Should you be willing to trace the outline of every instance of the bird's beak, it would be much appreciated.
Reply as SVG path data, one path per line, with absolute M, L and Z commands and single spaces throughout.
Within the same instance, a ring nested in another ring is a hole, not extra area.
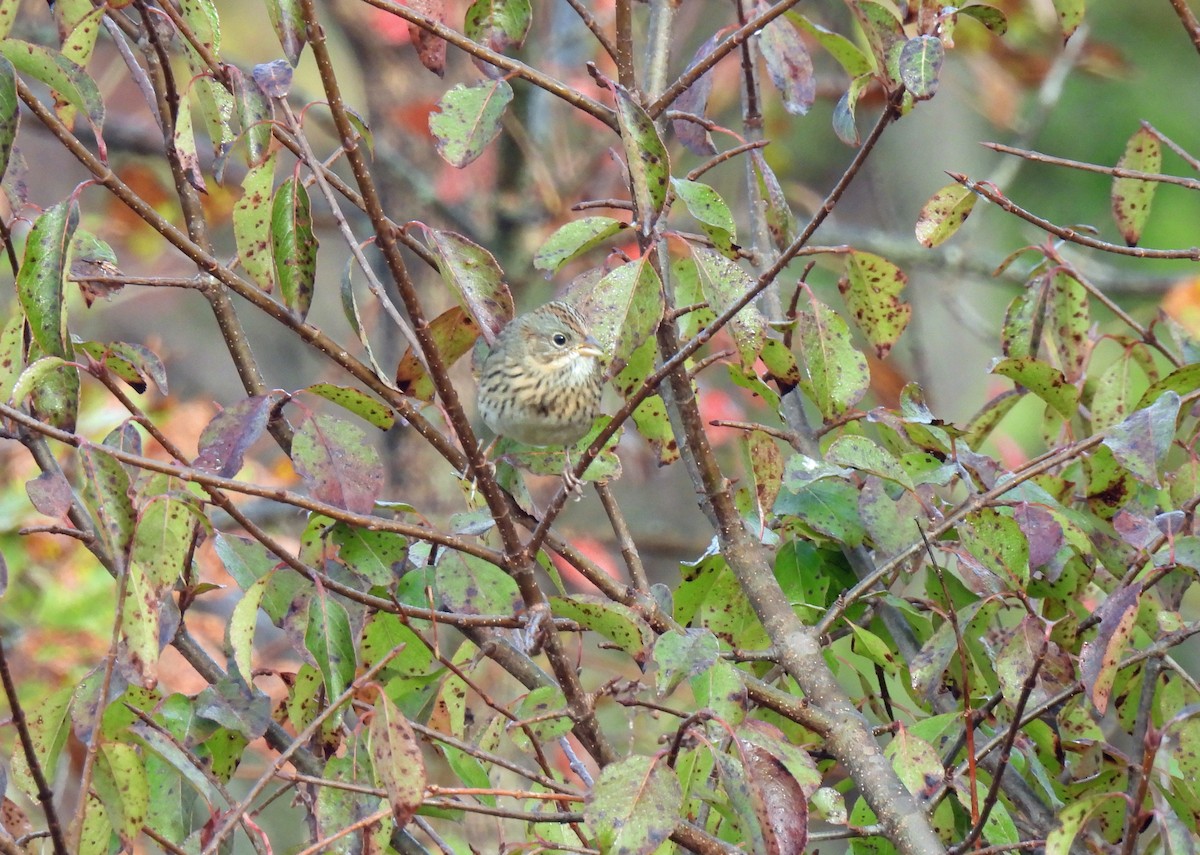
M 589 335 L 584 340 L 577 348 L 576 352 L 580 355 L 600 359 L 605 358 L 605 353 L 593 337 Z

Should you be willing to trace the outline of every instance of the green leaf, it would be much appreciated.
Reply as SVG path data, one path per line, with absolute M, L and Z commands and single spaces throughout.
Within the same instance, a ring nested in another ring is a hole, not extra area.
M 765 202 L 766 208 L 764 214 L 769 234 L 775 247 L 781 251 L 785 250 L 796 237 L 796 220 L 775 173 L 771 170 L 761 152 L 756 150 L 751 153 L 751 163 L 758 187 L 759 196 Z
M 19 102 L 16 90 L 16 72 L 10 61 L 0 55 L 0 177 L 6 172 L 19 125 Z
M 895 265 L 880 256 L 854 249 L 848 254 L 844 278 L 839 281 L 839 288 L 857 325 L 873 346 L 879 359 L 885 358 L 908 324 L 912 313 L 912 305 L 900 301 L 900 293 L 907 283 L 907 276 Z
M 627 223 L 609 217 L 595 216 L 572 221 L 557 229 L 542 245 L 534 256 L 534 267 L 552 274 L 557 272 L 566 263 L 628 227 Z
M 871 440 L 863 436 L 843 435 L 834 441 L 829 447 L 826 454 L 826 461 L 831 464 L 843 466 L 876 475 L 881 478 L 895 482 L 908 490 L 913 490 L 914 486 L 907 473 L 894 456 Z
M 839 63 L 850 78 L 854 78 L 868 74 L 873 70 L 873 62 L 855 44 L 844 36 L 812 22 L 807 18 L 795 10 L 790 10 L 785 14 L 794 24 L 807 33 Z
M 471 40 L 502 53 L 512 48 L 518 49 L 523 45 L 531 24 L 532 10 L 529 0 L 475 0 L 466 11 L 464 19 L 464 32 Z M 477 64 L 487 73 L 491 65 L 477 60 Z
M 293 177 L 285 181 L 277 191 L 273 202 L 270 229 L 274 271 L 280 286 L 280 294 L 286 306 L 302 321 L 307 317 L 314 291 L 318 240 L 312 228 L 312 217 L 309 196 L 304 186 Z
M 127 472 L 115 459 L 103 452 L 84 445 L 79 452 L 83 478 L 83 497 L 96 524 L 95 532 L 104 545 L 106 551 L 122 565 L 128 554 L 136 523 L 136 516 L 131 496 L 130 480 Z
M 682 631 L 671 630 L 662 634 L 654 643 L 653 658 L 657 666 L 656 679 L 656 689 L 659 697 L 668 696 L 684 680 L 696 676 L 710 668 L 718 661 L 720 649 L 716 636 L 706 629 L 690 628 Z
M 1067 382 L 1061 371 L 1049 364 L 1028 356 L 1015 358 L 999 359 L 991 366 L 991 373 L 1008 377 L 1044 401 L 1067 420 L 1075 414 L 1079 399 L 1079 389 Z
M 71 355 L 68 343 L 63 285 L 70 243 L 79 221 L 79 207 L 72 199 L 58 204 L 47 210 L 37 218 L 27 238 L 24 257 L 16 281 L 17 293 L 29 323 L 32 337 L 47 355 L 70 359 Z
M 439 100 L 437 106 L 440 112 L 430 113 L 429 124 L 439 154 L 451 165 L 462 168 L 474 161 L 500 132 L 502 119 L 513 96 L 512 88 L 505 79 L 484 81 L 473 86 L 456 85 Z
M 69 685 L 24 708 L 35 759 L 43 772 L 57 768 L 60 753 L 72 728 L 68 712 L 75 686 Z M 11 756 L 11 772 L 13 780 L 22 791 L 32 799 L 37 798 L 38 788 L 32 776 L 24 750 L 15 750 Z
M 0 0 L 0 38 L 7 39 L 11 31 L 21 0 Z
M 798 313 L 795 341 L 799 352 L 799 361 L 807 374 L 807 380 L 801 384 L 826 421 L 832 421 L 843 414 L 863 398 L 869 388 L 870 376 L 865 356 L 855 347 L 848 327 L 843 319 L 814 297 L 811 301 L 811 310 Z
M 571 598 L 553 597 L 549 601 L 553 612 L 557 616 L 572 619 L 589 630 L 599 633 L 629 655 L 640 665 L 646 662 L 655 635 L 646 622 L 632 609 L 620 603 L 615 603 L 595 595 L 577 595 Z
M 272 577 L 268 574 L 253 582 L 236 603 L 230 617 L 226 632 L 227 644 L 232 651 L 239 676 L 248 684 L 252 682 L 252 664 L 251 657 L 259 607 Z
M 891 91 L 896 83 L 900 83 L 899 68 L 899 59 L 901 51 L 908 41 L 901 23 L 891 9 L 871 0 L 858 0 L 850 6 L 863 30 L 876 62 L 876 72 L 881 78 L 887 90 Z
M 585 816 L 590 827 L 595 831 L 600 850 L 609 853 L 649 853 L 665 842 L 677 824 L 682 806 L 682 792 L 675 774 L 662 762 L 650 757 L 635 755 L 606 766 L 597 780 L 585 808 Z
M 795 490 L 783 490 L 777 500 L 775 509 L 777 513 L 795 518 L 795 522 L 807 530 L 819 533 L 852 547 L 861 545 L 866 534 L 858 508 L 859 491 L 856 486 L 841 478 L 823 478 L 809 482 Z
M 1149 217 L 1157 182 L 1119 176 L 1112 181 L 1111 200 L 1113 215 L 1119 230 L 1127 245 L 1136 246 L 1139 242 L 1145 225 Z M 1116 168 L 1155 174 L 1161 172 L 1162 160 L 1161 146 L 1157 136 L 1145 127 L 1141 127 L 1129 139 Z
M 689 212 L 700 224 L 701 228 L 721 253 L 731 258 L 736 257 L 737 246 L 735 242 L 736 228 L 734 219 L 727 204 L 713 188 L 700 182 L 683 179 L 672 178 L 671 182 L 678 197 L 683 200 Z
M 141 510 L 134 534 L 131 553 L 132 562 L 143 568 L 151 584 L 157 587 L 171 587 L 183 571 L 193 548 L 197 522 L 197 512 L 191 501 L 184 501 L 164 494 L 150 499 Z
M 1003 11 L 993 6 L 980 4 L 974 4 L 957 8 L 957 14 L 965 15 L 978 21 L 997 36 L 1003 36 L 1008 30 L 1008 22 L 1007 17 Z
M 403 828 L 412 818 L 423 801 L 426 780 L 425 769 L 420 746 L 409 723 L 384 692 L 379 692 L 369 729 L 371 759 L 376 778 L 387 793 L 389 805 L 398 828 Z
M 433 593 L 437 607 L 470 614 L 511 614 L 520 608 L 521 598 L 516 582 L 499 567 L 476 557 L 456 552 L 448 552 L 439 559 L 433 578 Z M 401 602 L 408 602 L 403 598 L 411 592 L 414 604 L 421 602 L 428 606 L 428 596 L 425 591 L 427 582 L 420 578 L 423 574 L 408 573 L 402 580 L 396 595 Z
M 0 53 L 10 61 L 16 70 L 45 84 L 55 93 L 56 97 L 82 112 L 99 139 L 105 115 L 104 100 L 95 83 L 85 70 L 59 52 L 43 46 L 15 39 L 7 38 L 0 42 Z M 101 139 L 100 149 L 102 156 L 106 153 Z
M 391 586 L 403 573 L 408 553 L 408 539 L 398 533 L 386 531 L 376 531 L 336 522 L 329 534 L 330 540 L 339 547 L 338 556 L 351 571 L 364 578 L 372 585 Z
M 1137 410 L 1119 423 L 1110 428 L 1103 441 L 1120 463 L 1136 478 L 1155 487 L 1159 486 L 1158 466 L 1170 448 L 1175 436 L 1177 419 L 1181 403 L 1179 395 L 1171 390 L 1164 393 L 1150 406 Z
M 1124 808 L 1124 795 L 1120 792 L 1106 792 L 1083 795 L 1072 801 L 1058 813 L 1057 820 L 1058 824 L 1046 835 L 1045 855 L 1069 855 L 1076 837 L 1092 816 L 1106 801 L 1113 800 L 1120 801 Z
M 127 383 L 139 393 L 145 393 L 149 381 L 153 381 L 160 394 L 165 396 L 168 390 L 165 366 L 159 357 L 148 348 L 140 344 L 121 342 L 75 342 L 77 352 L 85 353 L 98 364 L 102 366 Z
M 1083 377 L 1084 368 L 1091 351 L 1089 336 L 1091 321 L 1088 305 L 1087 293 L 1081 283 L 1060 269 L 1051 279 L 1047 295 L 1047 311 L 1046 322 L 1051 346 L 1066 379 L 1074 383 Z
M 308 621 L 305 633 L 305 646 L 315 659 L 325 684 L 327 697 L 330 702 L 342 694 L 354 679 L 356 667 L 356 656 L 347 610 L 333 596 L 319 586 L 315 595 L 309 600 Z
M 378 452 L 358 426 L 321 413 L 313 413 L 301 423 L 295 433 L 291 457 L 297 472 L 304 480 L 314 498 L 355 513 L 370 514 L 383 486 L 383 471 Z
M 1007 580 L 1016 590 L 1023 591 L 1029 580 L 1029 544 L 1018 523 L 1011 517 L 990 508 L 983 508 L 967 516 L 959 532 L 963 548 L 977 562 L 997 577 Z
M 763 430 L 753 430 L 746 435 L 745 450 L 752 482 L 758 517 L 764 527 L 770 522 L 770 514 L 782 485 L 782 479 L 784 467 L 783 457 L 775 440 Z
M 703 247 L 692 247 L 692 255 L 695 260 L 702 291 L 712 310 L 718 314 L 722 313 L 754 288 L 756 283 L 739 265 L 717 252 Z M 754 304 L 745 305 L 731 320 L 729 326 L 743 366 L 748 369 L 753 365 L 761 351 L 766 332 L 766 320 Z
M 123 840 L 132 842 L 140 833 L 147 819 L 151 794 L 145 768 L 136 748 L 131 744 L 105 741 L 100 744 L 96 762 L 94 785 L 114 828 Z
M 232 217 L 234 234 L 240 261 L 247 274 L 267 293 L 274 289 L 274 269 L 271 238 L 272 212 L 271 194 L 277 157 L 273 154 L 259 164 L 249 169 L 242 183 L 243 195 L 234 205 Z M 180 116 L 188 111 L 181 105 Z
M 1060 26 L 1064 41 L 1070 37 L 1082 22 L 1085 9 L 1085 0 L 1053 0 L 1053 4 L 1059 18 Z
M 329 383 L 318 383 L 310 386 L 305 390 L 332 402 L 352 413 L 359 416 L 374 426 L 384 430 L 390 429 L 395 424 L 395 414 L 391 409 L 373 397 L 355 388 L 339 386 Z
M 664 301 L 661 281 L 649 258 L 643 257 L 615 268 L 584 293 L 573 292 L 579 312 L 588 319 L 591 334 L 604 352 L 616 360 L 625 361 L 631 359 L 634 351 L 653 336 L 664 313 Z
M 649 235 L 662 211 L 666 199 L 670 168 L 667 151 L 654 123 L 633 94 L 618 84 L 612 84 L 615 94 L 618 123 L 630 178 L 638 227 L 642 235 Z
M 920 35 L 906 41 L 899 55 L 899 72 L 901 81 L 917 101 L 933 98 L 938 88 L 940 72 L 945 56 L 945 49 L 939 37 L 928 35 Z
M 970 214 L 978 197 L 960 184 L 953 183 L 938 190 L 925 204 L 920 211 L 915 229 L 918 242 L 929 249 L 938 246 L 955 234 Z
M 875 79 L 873 74 L 862 74 L 852 79 L 847 90 L 835 105 L 832 118 L 832 125 L 835 133 L 841 141 L 850 146 L 857 147 L 861 144 L 861 138 L 856 125 L 855 117 L 858 100 L 866 89 Z

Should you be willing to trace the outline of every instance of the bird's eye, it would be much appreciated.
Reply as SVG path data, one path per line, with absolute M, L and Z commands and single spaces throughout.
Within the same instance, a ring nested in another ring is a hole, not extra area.
M 566 345 L 568 340 L 566 335 L 560 332 L 553 335 L 552 340 L 555 345 L 561 347 Z

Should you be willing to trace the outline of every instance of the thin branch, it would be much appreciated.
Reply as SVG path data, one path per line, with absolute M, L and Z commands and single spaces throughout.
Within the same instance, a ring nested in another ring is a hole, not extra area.
M 1200 23 L 1188 5 L 1187 0 L 1169 0 L 1170 3 L 1198 53 L 1200 53 Z
M 12 720 L 16 727 L 19 739 L 30 774 L 37 789 L 37 796 L 42 808 L 55 855 L 68 855 L 69 850 L 65 841 L 54 803 L 54 795 L 45 777 L 9 668 L 3 645 L 4 640 L 0 639 L 0 677 L 9 707 Z
M 1029 150 L 999 143 L 983 142 L 983 146 L 1000 153 L 1014 155 L 1030 161 L 1065 167 L 1087 172 L 1109 175 L 1115 178 L 1126 178 L 1180 186 L 1193 190 L 1200 190 L 1200 180 L 1159 173 L 1149 173 L 1118 167 L 1111 167 L 1052 156 Z
M 1060 226 L 1038 216 L 1017 205 L 986 182 L 977 182 L 960 173 L 947 172 L 950 177 L 977 195 L 1044 231 L 1076 244 L 1111 253 L 1139 258 L 1170 259 L 1200 261 L 1200 248 L 1195 247 L 1175 250 L 1159 250 L 1113 244 L 1084 234 L 1074 229 Z

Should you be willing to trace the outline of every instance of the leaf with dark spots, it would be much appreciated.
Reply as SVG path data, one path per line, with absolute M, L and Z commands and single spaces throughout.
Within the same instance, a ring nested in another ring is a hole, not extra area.
M 415 22 L 409 21 L 408 28 L 411 42 L 417 50 L 418 58 L 425 67 L 440 77 L 444 76 L 445 70 L 447 47 L 445 40 L 433 34 Z M 444 23 L 445 13 L 443 0 L 404 0 L 403 5 L 436 23 Z
M 794 115 L 805 115 L 815 100 L 815 81 L 811 57 L 796 27 L 785 17 L 778 17 L 766 25 L 761 31 L 759 41 L 769 76 L 782 97 L 785 110 Z M 760 13 L 767 8 L 767 3 L 760 3 L 757 9 Z
M 1086 694 L 1101 715 L 1106 712 L 1122 655 L 1129 644 L 1134 625 L 1142 588 L 1136 584 L 1119 588 L 1108 597 L 1097 611 L 1100 617 L 1100 623 L 1094 640 L 1084 642 L 1080 654 L 1080 674 Z
M 465 12 L 463 29 L 468 38 L 499 53 L 512 49 L 519 49 L 524 43 L 531 24 L 532 12 L 530 0 L 475 0 Z M 474 64 L 489 77 L 498 78 L 505 73 L 494 65 L 472 55 Z
M 452 365 L 470 350 L 479 336 L 479 327 L 474 318 L 459 306 L 454 306 L 441 314 L 429 324 L 429 333 L 446 365 Z M 433 382 L 420 361 L 409 347 L 405 352 L 397 366 L 396 377 L 396 386 L 403 394 L 425 401 L 431 401 L 435 393 Z
M 956 182 L 940 189 L 925 203 L 918 216 L 915 229 L 917 240 L 927 248 L 935 248 L 955 234 L 970 214 L 978 197 L 960 184 Z
M 471 86 L 457 85 L 448 91 L 438 102 L 439 111 L 430 113 L 429 128 L 435 139 L 438 153 L 451 165 L 462 168 L 476 160 L 500 132 L 504 115 L 513 97 L 513 90 L 505 79 L 483 81 Z
M 611 853 L 651 853 L 664 843 L 680 820 L 683 797 L 678 778 L 661 759 L 638 755 L 633 755 L 606 766 L 596 780 L 585 807 L 585 814 L 589 827 L 595 830 L 597 842 L 601 851 Z
M 945 57 L 945 48 L 940 39 L 932 35 L 918 35 L 904 43 L 899 55 L 898 65 L 900 77 L 906 88 L 917 101 L 933 98 L 938 88 L 941 68 Z
M 639 230 L 642 235 L 649 235 L 662 211 L 666 199 L 670 169 L 667 151 L 653 121 L 639 102 L 636 96 L 617 83 L 612 83 L 617 109 L 617 115 Z
M 1072 418 L 1077 408 L 1079 400 L 1079 389 L 1068 382 L 1060 370 L 1050 364 L 1028 356 L 1012 358 L 997 359 L 991 367 L 991 373 L 1008 377 L 1044 401 L 1066 419 Z
M 291 452 L 293 464 L 315 498 L 355 513 L 370 514 L 383 486 L 383 471 L 378 452 L 358 426 L 317 412 L 304 419 L 296 431 Z
M 1115 514 L 1111 521 L 1114 529 L 1123 541 L 1139 549 L 1145 549 L 1157 542 L 1162 533 L 1150 518 L 1138 513 L 1134 513 L 1127 509 L 1122 509 Z
M 770 852 L 782 855 L 798 855 L 803 852 L 807 841 L 808 820 L 806 795 L 799 783 L 777 756 L 756 744 L 740 743 L 751 799 Z
M 674 110 L 700 118 L 706 118 L 708 101 L 713 87 L 713 73 L 711 69 L 702 75 L 686 90 L 677 98 L 673 106 Z M 709 156 L 717 153 L 710 131 L 702 125 L 686 119 L 675 119 L 672 123 L 673 130 L 678 140 L 691 152 L 699 156 Z M 721 28 L 707 39 L 697 50 L 688 66 L 689 70 L 710 54 L 732 27 Z
M 405 827 L 415 814 L 425 795 L 426 772 L 420 745 L 407 719 L 384 692 L 380 690 L 369 727 L 371 764 L 377 778 L 384 787 L 397 829 Z
M 907 276 L 895 265 L 880 256 L 856 250 L 848 253 L 844 277 L 839 281 L 838 286 L 857 325 L 874 347 L 877 358 L 884 359 L 908 325 L 912 312 L 912 305 L 901 301 L 900 295 L 907 283 Z
M 1115 177 L 1111 188 L 1111 202 L 1114 219 L 1127 245 L 1137 246 L 1149 216 L 1157 182 L 1127 177 Z M 1148 128 L 1141 127 L 1129 138 L 1124 152 L 1116 168 L 1155 175 L 1160 172 L 1162 164 L 1161 145 L 1157 136 Z
M 563 265 L 628 227 L 628 223 L 608 217 L 596 216 L 574 220 L 562 226 L 543 242 L 534 257 L 534 267 L 550 274 L 556 273 Z
M 1026 615 L 1018 626 L 1008 635 L 996 657 L 996 671 L 1005 701 L 1011 707 L 1015 707 L 1040 656 L 1041 663 L 1029 697 L 1028 707 L 1038 707 L 1060 692 L 1074 685 L 1076 680 L 1071 656 L 1056 643 L 1046 639 L 1047 628 L 1042 618 Z
M 492 253 L 458 233 L 429 229 L 427 233 L 430 245 L 438 257 L 438 266 L 444 282 L 451 288 L 460 303 L 475 320 L 489 346 L 494 340 L 496 335 L 514 315 L 514 302 L 501 270 Z
M 571 619 L 606 638 L 634 659 L 639 666 L 643 666 L 648 658 L 654 635 L 648 624 L 632 609 L 622 604 L 612 602 L 598 596 L 578 595 L 570 598 L 560 597 L 549 598 L 554 615 Z
M 778 250 L 783 251 L 789 246 L 796 236 L 796 220 L 777 177 L 767 163 L 761 151 L 756 150 L 751 153 L 751 163 L 757 183 L 759 195 L 765 203 L 766 208 L 764 214 L 766 223 L 772 242 Z
M 233 478 L 242 467 L 244 455 L 249 448 L 264 432 L 272 410 L 282 397 L 280 393 L 272 393 L 264 396 L 253 396 L 241 400 L 217 414 L 202 431 L 198 446 L 199 452 L 194 464 L 197 469 L 213 472 L 222 477 Z
M 662 634 L 654 644 L 653 658 L 657 666 L 656 689 L 659 697 L 666 697 L 683 681 L 703 672 L 717 662 L 720 651 L 718 639 L 711 632 L 697 628 L 691 628 L 681 631 L 672 630 Z
M 26 240 L 24 257 L 16 279 L 17 294 L 30 326 L 32 337 L 47 355 L 70 359 L 65 319 L 66 311 L 64 300 L 63 285 L 70 243 L 78 225 L 80 213 L 75 201 L 65 201 L 47 210 L 37 218 Z
M 1046 296 L 1047 306 L 1046 324 L 1051 344 L 1066 379 L 1071 382 L 1077 382 L 1083 375 L 1084 369 L 1091 352 L 1089 333 L 1091 321 L 1086 290 L 1076 279 L 1060 270 L 1051 278 Z
M 333 403 L 358 416 L 379 429 L 386 431 L 395 423 L 395 414 L 391 409 L 367 393 L 355 388 L 326 383 L 319 383 L 309 386 L 304 390 Z
M 342 694 L 353 680 L 357 666 L 355 646 L 347 610 L 335 597 L 318 584 L 316 594 L 308 599 L 308 618 L 304 636 L 304 648 L 313 656 L 325 682 L 327 697 L 331 700 Z
M 574 289 L 571 294 L 594 339 L 611 359 L 627 362 L 642 344 L 652 338 L 664 313 L 662 283 L 649 258 L 643 257 L 615 268 L 588 290 Z
M 285 181 L 277 190 L 271 208 L 270 235 L 272 250 L 273 269 L 280 288 L 280 297 L 296 318 L 302 321 L 306 318 L 312 301 L 315 284 L 318 240 L 314 232 L 309 195 L 303 184 L 293 177 Z
M 439 607 L 468 614 L 513 614 L 521 608 L 521 597 L 516 582 L 499 567 L 477 557 L 447 550 L 438 562 L 434 576 L 433 592 Z M 404 583 L 416 574 L 407 574 L 397 592 L 397 597 L 403 603 Z M 414 592 L 418 603 L 426 584 L 420 582 L 420 590 Z
M 1103 441 L 1115 457 L 1136 479 L 1155 487 L 1159 486 L 1158 464 L 1166 455 L 1174 438 L 1177 418 L 1181 404 L 1180 396 L 1172 391 L 1164 392 L 1152 405 L 1136 411 L 1109 430 Z
M 248 740 L 257 739 L 265 733 L 271 720 L 271 700 L 261 693 L 253 691 L 243 682 L 230 678 L 225 678 L 204 689 L 196 698 L 196 714 L 244 736 Z

